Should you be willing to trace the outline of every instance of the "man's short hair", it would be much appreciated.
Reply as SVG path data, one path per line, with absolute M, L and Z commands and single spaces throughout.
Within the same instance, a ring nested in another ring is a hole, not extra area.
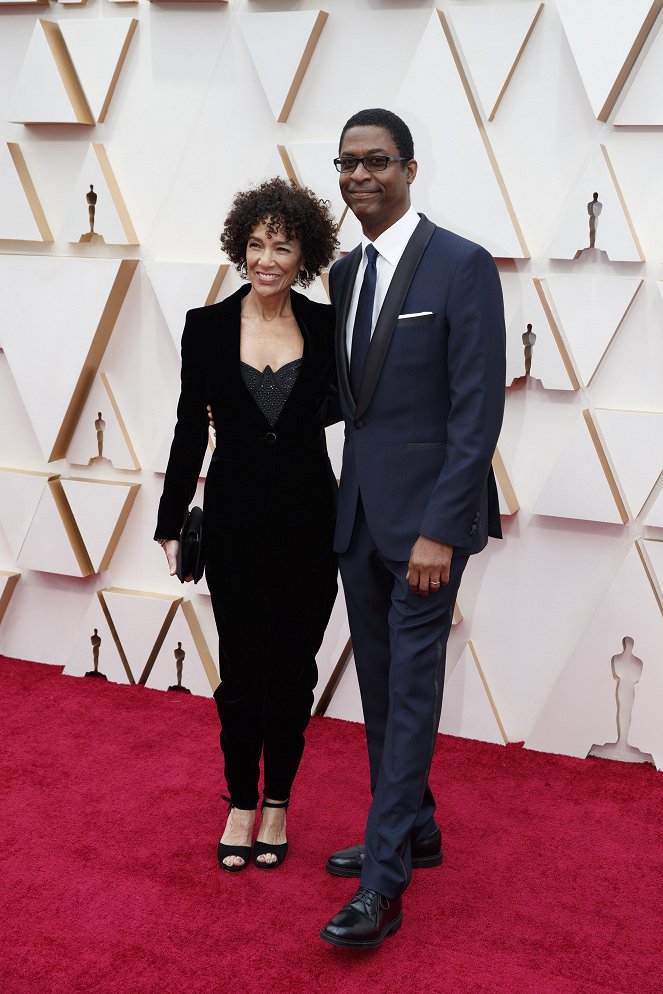
M 373 126 L 382 128 L 388 132 L 397 148 L 400 156 L 408 160 L 414 159 L 414 148 L 412 135 L 408 127 L 403 120 L 391 111 L 381 108 L 371 108 L 362 110 L 353 115 L 346 123 L 342 131 L 339 144 L 339 152 L 341 149 L 344 137 L 349 128 L 364 126 Z

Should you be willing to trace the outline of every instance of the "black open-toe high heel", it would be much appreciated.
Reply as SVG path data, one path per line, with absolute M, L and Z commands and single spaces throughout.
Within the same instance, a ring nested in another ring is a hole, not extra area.
M 270 870 L 278 868 L 284 861 L 286 857 L 288 849 L 288 843 L 276 844 L 256 841 L 253 846 L 253 863 L 258 869 Z M 261 810 L 266 807 L 288 809 L 289 799 L 282 802 L 273 802 L 266 800 L 262 801 Z M 276 855 L 276 860 L 270 863 L 264 862 L 258 862 L 257 857 L 269 854 L 267 853 Z
M 221 868 L 226 871 L 231 872 L 239 872 L 244 870 L 249 864 L 251 860 L 252 846 L 244 846 L 230 845 L 219 842 L 217 850 L 218 861 Z M 223 860 L 231 856 L 240 858 L 244 860 L 243 865 L 227 865 Z M 223 796 L 223 800 L 229 801 L 228 813 L 236 806 L 229 797 Z

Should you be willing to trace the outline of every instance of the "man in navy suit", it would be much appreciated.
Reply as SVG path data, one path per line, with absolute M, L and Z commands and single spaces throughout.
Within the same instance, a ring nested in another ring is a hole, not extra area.
M 363 844 L 332 854 L 326 866 L 335 875 L 361 878 L 359 890 L 319 933 L 333 945 L 374 949 L 402 925 L 401 897 L 415 868 L 436 866 L 442 862 L 441 838 L 428 778 L 441 711 L 446 649 L 458 587 L 469 555 L 484 549 L 489 535 L 501 537 L 497 492 L 491 464 L 504 413 L 505 335 L 501 287 L 494 260 L 484 248 L 438 227 L 410 207 L 410 189 L 417 172 L 412 137 L 404 122 L 389 111 L 374 109 L 356 113 L 343 128 L 336 162 L 343 198 L 363 226 L 362 244 L 334 265 L 330 275 L 331 298 L 337 310 L 336 343 L 340 402 L 346 427 L 335 544 L 339 556 L 365 720 L 373 798 Z

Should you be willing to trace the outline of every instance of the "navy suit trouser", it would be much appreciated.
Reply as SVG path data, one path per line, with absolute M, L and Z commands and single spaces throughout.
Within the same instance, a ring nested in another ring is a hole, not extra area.
M 373 541 L 360 499 L 350 548 L 339 557 L 365 722 L 373 799 L 366 824 L 366 855 L 360 884 L 393 899 L 403 893 L 411 879 L 411 841 L 424 838 L 434 830 L 435 801 L 428 780 L 442 704 L 446 648 L 457 593 L 468 556 L 454 551 L 448 584 L 426 597 L 411 592 L 406 579 L 408 563 L 387 559 Z

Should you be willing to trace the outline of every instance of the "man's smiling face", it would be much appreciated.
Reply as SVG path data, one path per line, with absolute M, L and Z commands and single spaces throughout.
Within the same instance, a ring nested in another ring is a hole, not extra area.
M 407 162 L 390 162 L 384 171 L 370 172 L 360 163 L 352 173 L 340 173 L 339 180 L 341 193 L 345 202 L 359 220 L 366 235 L 373 240 L 405 214 L 410 206 L 409 186 L 416 174 L 417 164 L 414 159 Z M 352 156 L 359 158 L 369 155 L 386 155 L 390 157 L 399 157 L 400 153 L 390 133 L 385 128 L 374 126 L 357 126 L 348 129 L 343 136 L 339 157 Z

